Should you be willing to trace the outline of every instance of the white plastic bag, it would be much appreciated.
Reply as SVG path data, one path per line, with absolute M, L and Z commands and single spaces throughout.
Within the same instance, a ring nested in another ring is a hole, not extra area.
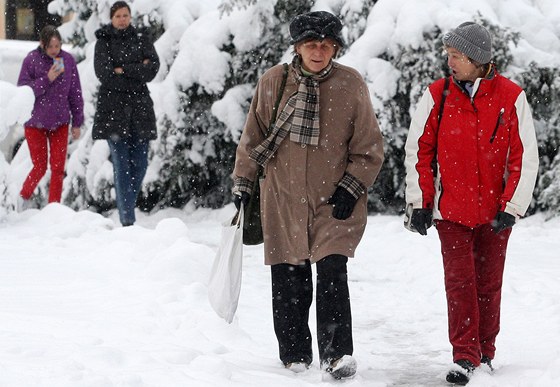
M 231 324 L 237 308 L 241 286 L 242 272 L 243 236 L 243 205 L 240 210 L 231 220 L 222 223 L 221 241 L 211 270 L 208 287 L 208 295 L 210 303 L 217 314 Z

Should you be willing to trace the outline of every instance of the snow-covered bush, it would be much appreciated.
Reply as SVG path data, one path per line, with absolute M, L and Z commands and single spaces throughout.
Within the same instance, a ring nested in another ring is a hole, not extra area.
M 538 208 L 544 210 L 555 205 L 553 185 L 558 174 L 544 178 L 544 172 L 550 168 L 559 169 L 558 162 L 552 162 L 558 154 L 558 67 L 560 63 L 560 31 L 555 20 L 560 20 L 560 11 L 550 1 L 532 5 L 522 0 L 473 1 L 450 4 L 444 0 L 429 0 L 422 2 L 411 0 L 318 0 L 309 2 L 298 0 L 130 0 L 134 25 L 149 29 L 155 39 L 162 66 L 157 78 L 149 85 L 158 118 L 159 138 L 151 143 L 149 167 L 140 201 L 142 209 L 172 206 L 183 207 L 187 202 L 216 208 L 228 202 L 235 149 L 256 81 L 263 72 L 273 65 L 291 58 L 288 28 L 290 20 L 297 14 L 314 9 L 328 10 L 339 16 L 344 22 L 343 34 L 349 44 L 339 60 L 359 70 L 367 81 L 386 142 L 386 162 L 378 180 L 369 193 L 370 211 L 401 212 L 403 206 L 404 158 L 403 149 L 411 113 L 422 92 L 429 83 L 445 74 L 445 62 L 441 48 L 441 35 L 465 20 L 477 20 L 486 25 L 493 34 L 495 60 L 500 71 L 526 88 L 536 119 L 541 155 L 541 177 L 535 195 L 539 197 Z M 75 17 L 60 28 L 64 38 L 75 45 L 74 52 L 81 61 L 80 68 L 86 103 L 86 130 L 80 144 L 72 148 L 65 181 L 64 202 L 75 208 L 93 207 L 99 211 L 115 207 L 111 164 L 105 144 L 91 141 L 91 129 L 98 84 L 93 71 L 94 32 L 101 24 L 109 22 L 109 10 L 112 0 L 53 0 L 48 9 L 61 14 L 73 11 Z

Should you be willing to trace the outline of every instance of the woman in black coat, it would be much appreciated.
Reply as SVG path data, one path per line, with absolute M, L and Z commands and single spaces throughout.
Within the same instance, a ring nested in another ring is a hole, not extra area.
M 155 113 L 146 83 L 151 81 L 156 75 L 160 65 L 158 56 L 150 39 L 130 25 L 131 19 L 130 7 L 123 1 L 117 1 L 112 6 L 110 11 L 111 23 L 97 30 L 94 62 L 95 72 L 101 83 L 98 96 L 97 107 L 93 129 L 93 139 L 104 139 L 108 141 L 114 170 L 114 178 L 120 222 L 124 226 L 131 226 L 135 221 L 134 211 L 138 194 L 147 169 L 149 142 L 157 137 Z

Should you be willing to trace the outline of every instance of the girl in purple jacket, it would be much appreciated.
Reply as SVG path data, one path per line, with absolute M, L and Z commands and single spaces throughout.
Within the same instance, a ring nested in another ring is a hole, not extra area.
M 68 141 L 68 130 L 71 125 L 72 139 L 78 139 L 80 135 L 80 129 L 84 119 L 82 90 L 75 60 L 69 53 L 61 50 L 61 35 L 54 26 L 47 25 L 40 31 L 40 44 L 38 48 L 30 52 L 24 60 L 18 81 L 18 86 L 30 86 L 34 92 L 35 100 L 30 120 L 25 123 L 25 135 L 31 156 L 33 167 L 24 182 L 18 202 L 18 210 L 23 210 L 29 206 L 29 201 L 37 185 L 46 172 L 50 147 L 50 162 L 51 176 L 48 202 L 60 202 L 61 198 Z

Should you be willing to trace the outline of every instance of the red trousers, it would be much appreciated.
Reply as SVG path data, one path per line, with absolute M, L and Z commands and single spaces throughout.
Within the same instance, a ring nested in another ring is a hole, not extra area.
M 439 220 L 435 222 L 441 243 L 448 310 L 449 339 L 453 348 L 453 360 L 467 359 L 476 366 L 480 365 L 481 355 L 493 359 L 495 354 L 495 340 L 500 328 L 500 311 L 502 282 L 508 238 L 511 232 L 511 228 L 497 234 L 493 232 L 490 223 L 471 228 L 452 222 Z
M 25 127 L 25 135 L 29 149 L 33 167 L 23 184 L 20 194 L 22 198 L 29 199 L 40 181 L 47 171 L 47 165 L 50 147 L 50 163 L 51 175 L 49 189 L 49 197 L 48 202 L 60 202 L 61 198 L 68 141 L 68 125 L 64 125 L 54 130 L 47 130 L 39 128 L 29 127 Z

